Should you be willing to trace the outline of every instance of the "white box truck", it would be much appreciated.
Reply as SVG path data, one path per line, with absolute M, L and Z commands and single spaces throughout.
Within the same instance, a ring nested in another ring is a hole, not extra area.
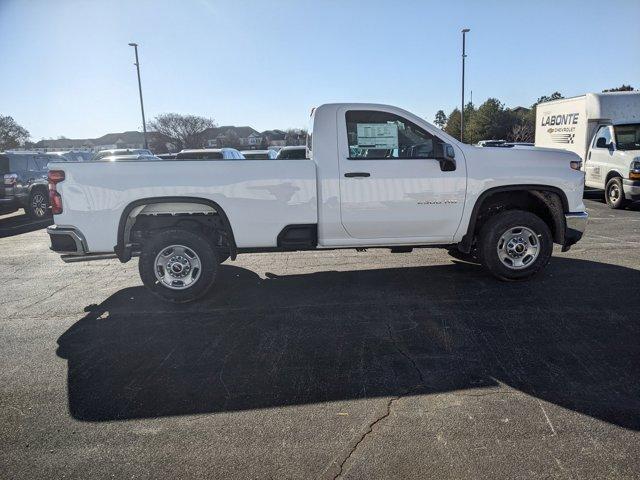
M 535 146 L 563 149 L 578 154 L 582 160 L 582 168 L 585 173 L 585 185 L 591 188 L 604 189 L 607 203 L 611 208 L 623 208 L 631 201 L 640 200 L 640 92 L 613 92 L 611 93 L 591 93 L 581 96 L 542 103 L 537 106 L 535 138 Z

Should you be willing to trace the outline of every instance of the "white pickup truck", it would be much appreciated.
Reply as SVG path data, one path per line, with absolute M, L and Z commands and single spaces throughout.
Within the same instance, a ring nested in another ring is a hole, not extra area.
M 478 259 L 487 270 L 504 281 L 529 278 L 543 268 L 551 257 L 553 242 L 562 245 L 564 251 L 581 238 L 588 217 L 583 202 L 584 177 L 578 157 L 572 153 L 547 149 L 516 150 L 500 148 L 480 148 L 463 144 L 416 116 L 396 107 L 373 104 L 325 104 L 312 111 L 307 160 L 198 160 L 61 163 L 49 164 L 50 198 L 56 224 L 48 229 L 53 249 L 67 262 L 116 257 L 123 263 L 138 255 L 142 282 L 161 298 L 177 302 L 191 301 L 205 294 L 214 285 L 219 263 L 243 253 L 322 249 L 387 247 L 393 252 L 406 252 L 415 247 L 443 247 Z

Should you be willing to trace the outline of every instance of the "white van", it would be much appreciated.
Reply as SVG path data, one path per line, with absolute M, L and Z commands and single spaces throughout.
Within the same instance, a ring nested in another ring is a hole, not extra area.
M 593 188 L 604 189 L 607 203 L 611 208 L 623 208 L 631 201 L 640 200 L 640 92 L 614 92 L 610 93 L 591 93 L 581 96 L 542 103 L 537 106 L 535 140 L 535 147 L 547 147 L 568 150 L 579 155 L 583 161 L 582 168 L 585 172 L 585 186 Z

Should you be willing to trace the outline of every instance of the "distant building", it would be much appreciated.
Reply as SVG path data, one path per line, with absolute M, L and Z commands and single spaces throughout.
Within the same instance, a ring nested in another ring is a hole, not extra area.
M 71 139 L 65 138 L 41 140 L 32 145 L 29 149 L 42 152 L 69 151 L 82 151 L 97 152 L 101 150 L 114 149 L 139 149 L 144 148 L 144 133 L 136 131 L 128 131 L 120 133 L 110 133 L 94 139 Z M 147 135 L 150 148 L 164 152 L 174 149 L 174 147 L 169 138 L 157 132 L 148 132 Z
M 277 129 L 260 132 L 249 126 L 223 126 L 205 129 L 201 134 L 201 146 L 207 148 L 216 148 L 229 147 L 241 149 L 260 149 L 272 147 L 282 147 L 286 145 L 304 145 L 306 141 L 306 135 L 299 130 L 294 130 L 285 131 Z M 127 131 L 119 133 L 110 133 L 94 139 L 71 139 L 65 138 L 42 140 L 29 145 L 29 149 L 41 152 L 70 151 L 84 151 L 95 152 L 108 149 L 137 149 L 144 148 L 144 133 L 136 131 Z M 175 146 L 171 143 L 171 139 L 157 132 L 147 132 L 149 147 L 156 153 L 162 153 L 176 150 Z
M 255 148 L 260 148 L 262 141 L 262 137 L 260 133 L 251 127 L 247 126 L 223 126 L 205 129 L 202 133 L 202 143 L 204 147 L 217 148 L 227 147 L 248 149 Z
M 144 148 L 144 135 L 142 132 L 134 131 L 129 131 L 121 133 L 112 133 L 104 135 L 103 136 L 93 140 L 95 147 L 95 151 L 111 149 L 137 149 Z
M 275 129 L 273 130 L 267 130 L 262 132 L 263 142 L 263 147 L 267 148 L 270 147 L 282 147 L 286 145 L 286 133 L 281 130 Z
M 128 148 L 135 149 L 144 148 L 144 136 L 142 132 L 132 131 L 107 134 L 95 139 L 71 139 L 63 138 L 57 139 L 41 140 L 35 143 L 33 149 L 37 151 L 45 152 L 74 150 L 79 151 L 90 151 L 95 152 L 107 149 L 119 149 Z

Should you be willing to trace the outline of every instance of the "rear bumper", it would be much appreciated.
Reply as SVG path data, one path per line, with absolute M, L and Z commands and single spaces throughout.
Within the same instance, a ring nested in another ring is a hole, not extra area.
M 57 225 L 53 225 L 47 228 L 47 233 L 49 234 L 51 242 L 51 250 L 58 253 L 70 253 L 82 255 L 88 253 L 85 237 L 79 230 L 74 227 Z
M 640 200 L 640 180 L 634 180 L 622 179 L 625 198 L 634 201 Z
M 579 241 L 582 237 L 585 231 L 588 220 L 588 212 L 571 212 L 565 214 L 565 226 L 564 243 L 562 249 L 563 252 L 568 251 L 570 247 Z
M 111 252 L 101 253 L 89 253 L 84 235 L 77 228 L 70 226 L 53 225 L 47 228 L 47 233 L 50 235 L 51 245 L 50 249 L 61 254 L 61 259 L 66 263 L 117 258 L 115 253 Z

